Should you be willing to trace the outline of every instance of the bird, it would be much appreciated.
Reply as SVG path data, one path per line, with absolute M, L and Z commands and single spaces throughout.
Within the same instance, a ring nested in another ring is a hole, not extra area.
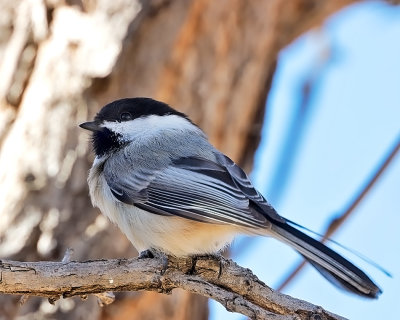
M 203 255 L 216 255 L 229 245 L 237 235 L 264 236 L 272 237 L 292 247 L 334 285 L 363 297 L 376 298 L 383 292 L 364 272 L 338 253 L 298 229 L 299 225 L 281 216 L 252 184 L 246 173 L 233 161 L 210 143 L 205 133 L 185 115 L 163 102 L 144 97 L 135 97 L 116 100 L 104 106 L 91 121 L 81 123 L 80 127 L 92 132 L 91 140 L 95 157 L 87 179 L 92 203 L 120 229 L 144 258 L 151 250 L 178 257 L 187 257 Z

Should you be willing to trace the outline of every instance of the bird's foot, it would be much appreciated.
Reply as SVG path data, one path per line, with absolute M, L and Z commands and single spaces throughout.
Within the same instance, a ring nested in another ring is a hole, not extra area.
M 162 262 L 162 266 L 160 271 L 161 275 L 165 274 L 166 270 L 168 269 L 168 265 L 169 261 L 168 256 L 163 252 L 153 248 L 151 249 L 145 250 L 139 253 L 138 259 L 142 259 L 151 258 L 149 259 L 157 258 L 161 260 Z
M 151 250 L 148 249 L 148 250 L 141 251 L 138 257 L 138 259 L 150 259 L 154 258 L 154 255 Z
M 195 274 L 196 272 L 196 266 L 198 261 L 203 260 L 212 260 L 218 262 L 220 265 L 223 258 L 221 255 L 217 254 L 203 254 L 201 255 L 197 255 L 191 256 L 191 262 L 192 266 L 189 273 L 191 274 Z
M 222 256 L 223 255 L 217 254 L 202 254 L 200 255 L 194 255 L 193 258 L 195 258 L 199 260 L 214 260 L 218 261 L 221 260 Z

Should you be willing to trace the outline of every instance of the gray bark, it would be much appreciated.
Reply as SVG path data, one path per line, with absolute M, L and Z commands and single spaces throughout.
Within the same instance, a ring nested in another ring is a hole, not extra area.
M 218 301 L 229 311 L 241 313 L 253 319 L 277 319 L 281 320 L 298 319 L 311 319 L 332 320 L 345 319 L 312 304 L 274 291 L 262 282 L 248 269 L 242 268 L 230 260 L 222 258 L 215 258 L 177 259 L 169 256 L 168 268 L 164 271 L 164 262 L 163 258 L 145 259 L 113 260 L 103 260 L 80 262 L 28 262 L 0 261 L 0 292 L 11 294 L 36 295 L 49 298 L 53 302 L 62 297 L 83 296 L 111 291 L 132 291 L 149 290 L 167 294 L 177 287 Z M 108 296 L 99 296 L 103 301 L 108 302 Z

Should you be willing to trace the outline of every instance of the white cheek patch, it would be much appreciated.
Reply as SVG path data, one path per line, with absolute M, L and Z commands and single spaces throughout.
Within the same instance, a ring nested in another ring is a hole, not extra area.
M 142 117 L 133 120 L 121 122 L 117 122 L 105 121 L 101 126 L 106 128 L 122 136 L 122 140 L 128 141 L 133 140 L 139 137 L 150 136 L 154 135 L 164 130 L 179 130 L 183 131 L 190 130 L 190 131 L 197 130 L 200 132 L 202 131 L 192 124 L 186 119 L 182 117 L 175 115 L 166 115 L 162 116 L 154 115 Z

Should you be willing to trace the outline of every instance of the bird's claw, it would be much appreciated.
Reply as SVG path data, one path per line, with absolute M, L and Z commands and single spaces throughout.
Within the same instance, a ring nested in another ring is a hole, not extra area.
M 191 268 L 189 272 L 191 274 L 195 274 L 196 266 L 198 260 L 213 260 L 221 262 L 221 260 L 222 256 L 217 254 L 199 254 L 201 255 L 197 255 L 191 256 Z
M 168 265 L 169 261 L 168 256 L 164 253 L 160 251 L 153 249 L 148 249 L 141 252 L 140 253 L 138 257 L 138 259 L 144 259 L 148 258 L 152 259 L 154 258 L 158 258 L 162 261 L 160 273 L 161 273 L 161 275 L 165 274 L 166 270 L 168 269 Z
M 154 255 L 151 250 L 147 249 L 148 250 L 141 251 L 138 257 L 138 259 L 145 259 L 149 258 L 150 259 L 154 258 Z

